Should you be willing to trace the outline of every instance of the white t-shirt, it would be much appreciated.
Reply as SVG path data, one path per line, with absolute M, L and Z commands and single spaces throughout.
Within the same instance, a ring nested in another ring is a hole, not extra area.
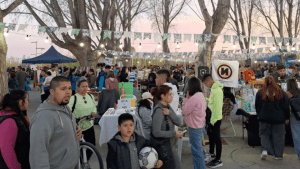
M 50 84 L 46 84 L 47 82 L 51 82 L 51 80 L 55 77 L 49 76 L 45 78 L 45 82 L 43 84 L 44 87 L 50 86 Z
M 52 73 L 52 70 L 48 70 L 51 72 L 51 76 L 54 77 L 58 76 L 57 75 L 57 73 L 55 69 Z

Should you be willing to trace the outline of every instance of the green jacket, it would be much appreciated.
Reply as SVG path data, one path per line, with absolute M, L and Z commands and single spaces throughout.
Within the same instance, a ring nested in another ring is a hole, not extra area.
M 211 119 L 210 122 L 213 126 L 217 121 L 222 119 L 222 115 L 223 99 L 223 85 L 216 81 L 213 85 L 211 89 L 211 93 L 209 99 L 208 98 L 209 103 L 208 106 L 210 109 L 212 113 Z

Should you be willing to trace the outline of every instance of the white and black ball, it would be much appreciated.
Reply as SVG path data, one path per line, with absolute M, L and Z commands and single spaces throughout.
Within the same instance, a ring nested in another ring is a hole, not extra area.
M 140 151 L 139 156 L 139 163 L 141 168 L 144 169 L 151 169 L 155 167 L 158 161 L 158 154 L 154 148 L 150 147 L 145 147 Z

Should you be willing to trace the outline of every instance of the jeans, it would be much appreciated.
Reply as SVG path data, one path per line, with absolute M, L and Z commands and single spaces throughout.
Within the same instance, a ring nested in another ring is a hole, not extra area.
M 285 124 L 271 124 L 263 122 L 259 122 L 259 134 L 261 138 L 261 140 L 262 150 L 266 150 L 267 151 L 269 155 L 273 155 L 276 157 L 283 157 L 284 148 L 285 144 Z
M 290 122 L 292 134 L 294 142 L 294 147 L 296 152 L 298 156 L 299 159 L 300 157 L 300 121 L 296 120 L 296 119 L 293 113 L 291 113 L 290 118 Z
M 194 169 L 206 169 L 204 158 L 203 150 L 202 145 L 202 134 L 205 128 L 205 127 L 198 129 L 190 128 L 189 126 L 188 130 L 189 132 L 189 136 L 191 147 L 192 155 L 193 157 Z
M 214 148 L 216 144 L 216 158 L 217 160 L 221 159 L 222 148 L 222 144 L 220 134 L 221 120 L 218 120 L 214 125 L 213 127 L 210 123 L 209 125 L 210 125 L 207 131 L 208 137 L 209 135 L 209 139 L 210 151 L 209 149 L 210 154 L 214 154 Z

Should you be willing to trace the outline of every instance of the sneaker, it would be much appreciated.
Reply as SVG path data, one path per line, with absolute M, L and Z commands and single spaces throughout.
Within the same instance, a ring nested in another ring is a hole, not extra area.
M 42 91 L 41 95 L 46 94 L 44 93 L 46 92 Z
M 216 158 L 216 155 L 214 154 L 210 154 L 211 158 Z
M 209 163 L 208 166 L 210 168 L 215 168 L 223 166 L 222 160 L 221 159 L 217 160 L 215 159 Z
M 283 156 L 279 157 L 274 157 L 275 160 L 283 160 Z
M 205 162 L 206 163 L 207 163 L 211 160 L 211 156 L 208 150 L 204 149 L 203 151 L 205 159 L 204 158 Z
M 266 150 L 263 150 L 261 156 L 261 160 L 266 160 L 268 154 Z

